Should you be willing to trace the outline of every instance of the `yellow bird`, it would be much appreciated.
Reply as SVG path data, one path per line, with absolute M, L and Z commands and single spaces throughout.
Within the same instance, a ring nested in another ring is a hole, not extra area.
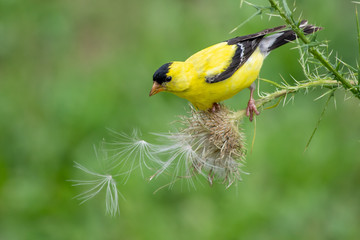
M 291 30 L 286 30 L 282 31 L 286 26 L 273 27 L 254 34 L 243 36 L 233 38 L 206 48 L 196 53 L 183 62 L 179 61 L 175 61 L 164 64 L 153 74 L 153 85 L 149 95 L 151 96 L 159 92 L 164 91 L 170 92 L 191 102 L 197 109 L 204 110 L 216 111 L 219 107 L 218 103 L 222 101 L 230 98 L 245 88 L 250 88 L 250 99 L 247 106 L 246 113 L 252 122 L 254 113 L 259 114 L 254 101 L 253 94 L 255 87 L 254 82 L 258 76 L 263 62 L 267 55 L 273 50 L 287 43 L 296 39 L 296 34 Z M 309 24 L 305 20 L 300 23 L 300 27 L 305 34 L 310 34 L 322 29 Z M 274 34 L 267 36 L 266 35 L 274 32 Z

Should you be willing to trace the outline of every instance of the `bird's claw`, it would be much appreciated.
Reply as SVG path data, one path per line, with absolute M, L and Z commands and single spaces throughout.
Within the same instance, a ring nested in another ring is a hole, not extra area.
M 253 119 L 254 113 L 254 111 L 256 115 L 259 115 L 260 113 L 257 109 L 256 104 L 255 106 L 255 101 L 252 97 L 248 102 L 248 104 L 246 110 L 246 116 L 248 116 L 250 121 L 254 120 Z
M 212 108 L 211 107 L 210 112 L 214 113 L 218 111 L 219 109 L 220 111 L 220 104 L 216 103 L 213 103 Z

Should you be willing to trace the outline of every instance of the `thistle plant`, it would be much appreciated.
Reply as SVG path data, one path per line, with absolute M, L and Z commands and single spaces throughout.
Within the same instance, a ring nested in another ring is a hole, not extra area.
M 294 93 L 302 89 L 308 90 L 309 88 L 322 87 L 333 89 L 329 93 L 339 89 L 343 89 L 351 93 L 353 97 L 360 99 L 360 85 L 359 66 L 354 67 L 344 62 L 336 56 L 332 59 L 333 51 L 329 51 L 328 45 L 326 41 L 317 41 L 316 34 L 306 36 L 302 31 L 299 26 L 302 20 L 301 16 L 296 20 L 294 15 L 296 9 L 291 10 L 286 0 L 279 1 L 275 0 L 268 0 L 269 6 L 261 6 L 242 0 L 240 4 L 246 3 L 256 9 L 256 13 L 249 18 L 259 15 L 261 16 L 266 15 L 270 17 L 280 17 L 286 24 L 290 28 L 297 34 L 298 38 L 296 42 L 296 47 L 299 51 L 300 55 L 299 61 L 304 73 L 305 80 L 295 80 L 295 85 L 290 85 L 285 81 L 281 84 L 276 83 L 265 79 L 259 79 L 272 84 L 277 88 L 275 92 L 261 95 L 256 105 L 261 106 L 276 98 L 282 97 L 288 93 Z M 358 18 L 356 10 L 359 50 L 360 48 L 360 30 Z M 280 88 L 281 92 L 278 91 Z
M 111 131 L 114 140 L 109 142 L 103 141 L 100 148 L 101 156 L 97 158 L 103 167 L 103 172 L 97 173 L 77 163 L 74 166 L 89 176 L 88 180 L 73 181 L 75 186 L 84 186 L 88 187 L 84 192 L 75 197 L 83 203 L 94 197 L 104 189 L 106 193 L 106 211 L 111 215 L 116 215 L 119 211 L 118 200 L 121 195 L 118 186 L 127 182 L 130 176 L 135 170 L 139 169 L 142 177 L 152 181 L 162 176 L 171 178 L 170 183 L 164 186 L 172 187 L 178 181 L 187 180 L 189 186 L 196 187 L 195 180 L 199 178 L 205 179 L 212 186 L 215 182 L 222 183 L 227 188 L 242 179 L 244 162 L 246 157 L 245 136 L 240 126 L 246 115 L 246 110 L 231 111 L 221 104 L 217 112 L 199 111 L 191 107 L 188 115 L 180 117 L 179 121 L 181 125 L 175 132 L 164 134 L 155 134 L 158 142 L 154 144 L 143 139 L 140 131 L 133 131 L 132 135 Z M 300 91 L 306 93 L 311 89 L 317 88 L 326 89 L 318 98 L 329 96 L 314 130 L 306 146 L 308 147 L 326 111 L 327 106 L 336 91 L 342 90 L 360 100 L 360 66 L 354 67 L 344 62 L 330 51 L 326 41 L 318 41 L 315 34 L 311 36 L 305 36 L 299 26 L 302 18 L 295 19 L 295 10 L 291 10 L 286 1 L 268 0 L 269 6 L 261 6 L 245 1 L 241 1 L 241 5 L 245 3 L 255 8 L 257 12 L 232 31 L 235 31 L 245 23 L 257 16 L 280 17 L 289 28 L 293 30 L 298 36 L 294 47 L 299 53 L 299 63 L 305 76 L 301 80 L 293 78 L 289 82 L 284 79 L 281 83 L 260 77 L 259 81 L 270 84 L 274 87 L 273 93 L 260 92 L 255 104 L 258 109 L 263 109 L 266 104 L 273 103 L 268 109 L 278 106 L 281 101 L 285 104 Z M 360 50 L 360 30 L 359 23 L 357 20 L 358 40 Z M 149 178 L 145 175 L 147 171 L 152 171 Z
M 333 51 L 330 51 L 326 41 L 318 41 L 315 34 L 307 36 L 303 33 L 300 27 L 302 19 L 301 15 L 297 20 L 294 15 L 296 10 L 295 6 L 291 9 L 285 0 L 280 1 L 274 0 L 268 0 L 269 6 L 262 6 L 243 0 L 241 0 L 241 6 L 244 3 L 256 9 L 256 13 L 249 18 L 260 16 L 278 17 L 282 19 L 288 27 L 292 29 L 297 34 L 298 38 L 295 42 L 297 44 L 294 48 L 299 50 L 299 62 L 304 74 L 304 79 L 300 80 L 294 78 L 290 79 L 295 83 L 289 84 L 284 78 L 282 83 L 278 83 L 267 79 L 258 79 L 274 86 L 275 90 L 270 93 L 259 93 L 260 98 L 256 100 L 256 106 L 260 108 L 278 98 L 278 102 L 270 108 L 278 106 L 281 100 L 286 104 L 289 94 L 293 99 L 295 94 L 302 90 L 305 94 L 311 89 L 317 88 L 328 89 L 325 93 L 321 94 L 317 99 L 328 96 L 328 98 L 314 130 L 307 144 L 305 149 L 308 147 L 327 108 L 329 101 L 334 95 L 335 91 L 342 90 L 351 94 L 351 96 L 360 100 L 360 65 L 354 67 L 338 58 L 337 55 L 333 56 Z M 357 11 L 356 9 L 356 15 L 358 38 L 359 52 L 360 50 L 360 28 Z M 242 117 L 246 110 L 240 110 L 234 114 L 234 118 Z M 359 2 L 354 2 L 354 4 L 359 4 Z M 233 31 L 237 31 L 236 27 Z

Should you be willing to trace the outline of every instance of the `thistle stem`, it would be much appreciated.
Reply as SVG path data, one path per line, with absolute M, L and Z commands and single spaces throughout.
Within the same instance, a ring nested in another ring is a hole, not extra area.
M 313 87 L 321 87 L 334 88 L 338 88 L 340 83 L 336 80 L 318 80 L 316 81 L 301 83 L 300 83 L 294 86 L 284 86 L 283 89 L 279 90 L 276 91 L 258 99 L 255 102 L 256 107 L 259 108 L 270 102 L 275 99 L 285 96 L 290 93 L 295 93 L 301 90 L 306 89 Z M 246 110 L 240 110 L 232 114 L 234 115 L 231 117 L 236 120 L 241 119 L 246 114 Z M 353 86 L 355 85 L 355 81 L 349 81 L 352 87 Z

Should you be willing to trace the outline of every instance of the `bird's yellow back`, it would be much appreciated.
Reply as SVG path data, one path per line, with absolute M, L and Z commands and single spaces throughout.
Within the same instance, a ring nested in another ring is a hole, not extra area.
M 229 45 L 225 42 L 219 43 L 204 49 L 196 53 L 187 59 L 185 62 L 193 64 L 194 67 L 197 72 L 202 75 L 207 76 L 220 74 L 222 72 L 230 65 L 232 58 L 236 50 L 236 45 Z

